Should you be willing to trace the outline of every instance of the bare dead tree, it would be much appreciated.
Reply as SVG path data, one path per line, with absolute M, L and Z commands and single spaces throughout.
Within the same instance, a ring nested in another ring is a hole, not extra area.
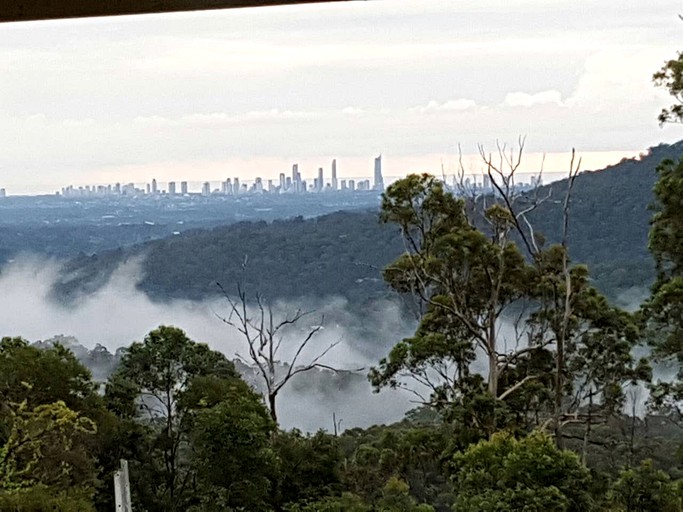
M 325 316 L 319 316 L 317 324 L 294 335 L 287 331 L 294 327 L 299 326 L 303 320 L 312 316 L 315 312 L 310 310 L 306 311 L 300 309 L 282 316 L 273 311 L 272 304 L 259 293 L 254 296 L 253 305 L 249 305 L 248 295 L 239 283 L 236 287 L 236 296 L 231 296 L 219 282 L 217 285 L 228 302 L 228 316 L 217 315 L 225 324 L 237 330 L 245 340 L 247 347 L 247 355 L 235 354 L 245 364 L 256 367 L 265 387 L 265 392 L 270 413 L 273 421 L 277 422 L 277 410 L 276 405 L 278 394 L 295 376 L 316 369 L 325 369 L 336 373 L 343 371 L 322 362 L 326 355 L 340 343 L 341 339 L 329 343 L 302 362 L 302 358 L 307 356 L 306 349 L 315 339 L 323 328 Z M 285 361 L 283 352 L 284 348 L 293 349 L 293 354 Z

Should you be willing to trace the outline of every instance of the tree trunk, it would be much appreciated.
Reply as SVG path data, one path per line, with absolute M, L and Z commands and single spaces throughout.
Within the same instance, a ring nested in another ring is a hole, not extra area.
M 494 351 L 489 354 L 489 369 L 488 390 L 492 397 L 497 398 L 498 396 L 498 360 L 497 355 Z
M 488 335 L 488 349 L 489 367 L 488 390 L 493 398 L 498 398 L 498 383 L 499 377 L 498 358 L 498 354 L 496 350 L 496 335 L 495 316 L 492 311 L 489 316 Z
M 275 424 L 277 425 L 276 403 L 276 393 L 269 393 L 268 396 L 270 415 Z
M 562 335 L 558 337 L 557 344 L 555 386 L 554 415 L 554 422 L 555 438 L 557 447 L 561 449 L 563 448 L 562 429 L 561 419 L 562 413 L 563 391 L 563 379 L 564 357 L 564 340 Z

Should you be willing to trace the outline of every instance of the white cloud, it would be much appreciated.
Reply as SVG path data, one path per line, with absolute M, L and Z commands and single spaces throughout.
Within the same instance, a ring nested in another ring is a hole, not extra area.
M 503 102 L 503 106 L 510 107 L 532 107 L 538 105 L 542 105 L 553 104 L 563 106 L 561 91 L 553 90 L 548 90 L 532 94 L 521 92 L 511 92 L 507 94 Z
M 271 109 L 232 114 L 223 112 L 203 113 L 192 114 L 173 118 L 160 116 L 138 116 L 133 119 L 133 124 L 143 127 L 156 128 L 219 128 L 223 126 L 237 126 L 247 123 L 268 123 L 280 121 L 309 120 L 319 117 L 322 113 L 311 111 L 303 111 L 281 110 Z
M 409 109 L 412 111 L 424 114 L 443 112 L 451 112 L 464 111 L 474 109 L 477 105 L 474 100 L 463 98 L 457 98 L 459 99 L 449 100 L 443 103 L 433 100 L 429 101 L 426 105 Z
M 359 116 L 364 114 L 366 110 L 356 107 L 347 107 L 342 110 L 342 114 L 349 116 Z

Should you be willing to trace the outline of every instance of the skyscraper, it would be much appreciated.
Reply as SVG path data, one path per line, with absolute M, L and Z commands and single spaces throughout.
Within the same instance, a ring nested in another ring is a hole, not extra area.
M 318 169 L 317 187 L 316 185 L 317 192 L 321 192 L 324 188 L 324 182 L 323 169 L 322 167 Z
M 168 191 L 169 195 L 175 195 L 176 193 L 176 182 L 172 181 L 170 182 L 168 182 Z
M 294 164 L 292 168 L 292 187 L 294 192 L 299 193 L 303 191 L 301 176 L 298 168 L 298 164 Z
M 384 186 L 384 182 L 382 174 L 382 154 L 375 158 L 374 163 L 374 190 L 381 192 L 383 192 L 385 187 Z
M 210 183 L 205 181 L 202 187 L 202 195 L 205 196 L 209 196 L 211 192 L 210 185 Z
M 153 194 L 157 194 L 158 190 L 157 189 L 157 183 L 156 179 L 153 179 L 151 185 L 151 193 Z
M 331 189 L 334 191 L 338 190 L 337 174 L 336 163 L 336 159 L 332 159 L 331 178 Z
M 279 178 L 279 182 L 280 192 L 284 192 L 285 190 L 286 181 L 285 179 L 285 175 L 284 173 L 280 173 Z
M 182 181 L 181 184 L 181 194 L 183 195 L 187 195 L 188 193 L 188 185 L 187 181 Z

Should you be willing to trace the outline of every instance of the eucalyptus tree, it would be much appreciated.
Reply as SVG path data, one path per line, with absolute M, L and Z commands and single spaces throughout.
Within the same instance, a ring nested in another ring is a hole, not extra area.
M 211 350 L 207 345 L 194 342 L 180 328 L 161 326 L 148 334 L 142 342 L 135 342 L 127 348 L 115 373 L 110 378 L 105 392 L 110 408 L 123 418 L 128 418 L 142 427 L 142 431 L 129 431 L 144 449 L 136 452 L 140 460 L 134 460 L 131 469 L 135 492 L 145 508 L 152 510 L 186 510 L 200 497 L 197 491 L 203 465 L 195 459 L 195 452 L 207 453 L 204 448 L 210 439 L 200 432 L 214 432 L 213 449 L 218 450 L 219 443 L 230 439 L 216 438 L 215 419 L 222 417 L 227 423 L 239 411 L 249 412 L 240 404 L 255 402 L 257 410 L 260 400 L 240 378 L 231 362 L 221 353 Z M 201 412 L 219 406 L 223 407 L 211 412 Z
M 420 399 L 435 406 L 467 405 L 471 422 L 489 433 L 511 419 L 504 414 L 517 414 L 520 405 L 533 412 L 534 424 L 552 425 L 560 443 L 562 424 L 582 420 L 580 411 L 588 409 L 605 416 L 620 411 L 624 396 L 623 389 L 632 381 L 649 378 L 648 365 L 633 358 L 631 350 L 639 338 L 630 314 L 613 307 L 591 285 L 586 267 L 570 263 L 567 236 L 569 195 L 576 172 L 573 161 L 564 205 L 565 217 L 563 243 L 544 247 L 525 216 L 531 208 L 517 209 L 513 182 L 488 160 L 488 173 L 496 191 L 482 212 L 447 190 L 443 182 L 429 175 L 412 175 L 393 184 L 383 196 L 381 220 L 399 225 L 406 252 L 384 270 L 385 280 L 398 292 L 415 294 L 425 308 L 415 335 L 399 342 L 369 375 L 374 386 L 406 387 L 406 377 L 418 382 L 430 395 Z M 476 364 L 477 355 L 484 355 L 486 365 Z M 509 165 L 514 173 L 516 162 Z

